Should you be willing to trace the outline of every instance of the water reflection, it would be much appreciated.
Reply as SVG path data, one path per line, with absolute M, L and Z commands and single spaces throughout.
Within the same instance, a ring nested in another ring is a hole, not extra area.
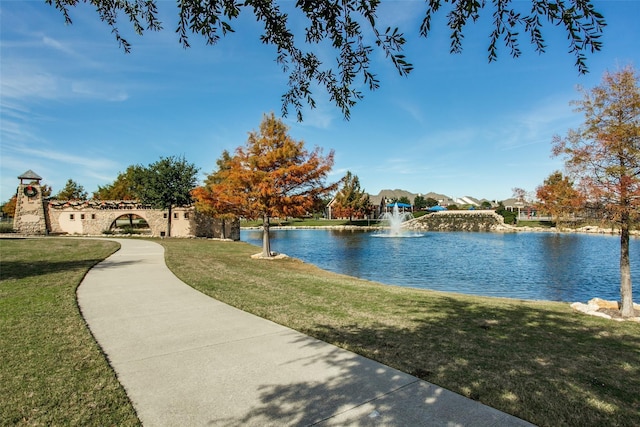
M 405 239 L 385 239 L 373 238 L 371 233 L 356 231 L 322 230 L 272 230 L 272 250 L 287 254 L 331 271 L 389 284 L 462 293 L 514 298 L 562 301 L 585 301 L 595 296 L 615 300 L 619 299 L 619 238 L 614 236 L 574 234 L 530 233 L 444 233 L 430 232 L 419 238 Z M 632 277 L 636 281 L 633 300 L 640 301 L 640 239 L 632 238 L 630 246 Z M 241 240 L 260 246 L 261 242 L 261 230 L 241 230 Z

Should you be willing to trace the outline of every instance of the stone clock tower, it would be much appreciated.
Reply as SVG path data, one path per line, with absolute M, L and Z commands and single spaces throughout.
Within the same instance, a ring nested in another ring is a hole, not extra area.
M 29 170 L 19 176 L 20 182 L 18 187 L 14 223 L 14 231 L 21 234 L 32 235 L 42 235 L 47 234 L 46 219 L 44 209 L 44 202 L 42 192 L 42 188 L 40 182 L 43 179 L 33 171 Z

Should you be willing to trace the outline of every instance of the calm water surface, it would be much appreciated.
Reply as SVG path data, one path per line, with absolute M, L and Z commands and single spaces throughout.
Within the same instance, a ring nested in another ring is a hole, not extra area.
M 312 263 L 324 269 L 357 277 L 394 285 L 480 295 L 526 299 L 585 302 L 594 297 L 619 300 L 619 237 L 602 235 L 538 233 L 504 233 L 432 232 L 413 238 L 376 238 L 372 232 L 297 229 L 293 230 L 272 230 L 272 250 Z M 640 301 L 640 238 L 631 238 L 630 249 L 634 301 Z M 262 241 L 262 230 L 241 230 L 241 240 L 260 246 Z

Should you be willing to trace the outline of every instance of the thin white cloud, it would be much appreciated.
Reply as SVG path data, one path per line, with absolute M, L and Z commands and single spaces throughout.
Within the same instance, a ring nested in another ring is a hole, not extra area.
M 499 142 L 497 146 L 503 150 L 509 150 L 518 149 L 526 146 L 540 144 L 551 144 L 553 134 L 564 132 L 579 123 L 579 118 L 573 111 L 568 101 L 572 98 L 570 94 L 560 94 L 551 98 L 544 99 L 538 104 L 504 119 L 504 125 L 499 130 Z
M 99 99 L 114 102 L 119 102 L 126 101 L 129 97 L 126 91 L 113 85 L 100 82 L 84 80 L 80 80 L 71 82 L 71 92 L 91 99 Z
M 3 145 L 7 145 L 7 141 L 12 141 L 27 142 L 32 143 L 38 140 L 33 133 L 28 130 L 17 121 L 7 120 L 4 117 L 0 122 L 1 125 L 0 132 L 1 137 L 4 142 Z
M 303 122 L 298 122 L 295 110 L 293 106 L 289 106 L 289 114 L 286 120 L 287 124 L 292 128 L 307 128 L 330 129 L 335 119 L 339 117 L 342 119 L 341 110 L 330 100 L 328 95 L 323 88 L 314 85 L 313 93 L 313 97 L 316 102 L 316 107 L 312 109 L 308 106 L 303 107 Z
M 453 129 L 436 129 L 435 131 L 427 130 L 416 146 L 422 153 L 429 154 L 435 154 L 442 155 L 443 151 L 457 153 L 456 147 L 461 148 L 474 143 L 482 143 L 480 138 L 485 132 L 484 127 L 476 128 L 467 126 Z
M 337 110 L 337 107 L 322 105 L 314 109 L 311 109 L 303 113 L 304 115 L 304 121 L 298 125 L 314 127 L 320 129 L 329 129 L 331 126 L 336 116 L 335 112 L 331 110 L 331 107 Z M 294 113 L 290 113 L 292 117 Z
M 77 57 L 78 55 L 72 48 L 67 45 L 60 42 L 52 38 L 47 36 L 43 36 L 42 41 L 45 45 L 53 48 L 68 55 L 72 56 Z
M 39 149 L 23 146 L 15 145 L 11 147 L 6 147 L 7 151 L 11 151 L 22 155 L 59 162 L 65 164 L 82 166 L 89 170 L 102 170 L 115 168 L 119 165 L 112 160 L 104 158 L 97 158 L 94 156 L 81 156 L 64 152 L 45 149 Z
M 3 66 L 0 88 L 2 95 L 0 102 L 3 106 L 13 101 L 13 106 L 22 105 L 21 109 L 28 109 L 23 105 L 30 100 L 56 100 L 73 99 L 78 97 L 113 102 L 121 102 L 130 98 L 127 92 L 121 85 L 97 80 L 80 79 L 64 76 L 59 73 L 44 71 L 42 64 L 28 62 L 12 61 L 11 65 Z
M 3 75 L 0 81 L 0 89 L 2 93 L 2 103 L 4 104 L 7 99 L 19 100 L 23 101 L 27 98 L 54 99 L 59 98 L 61 94 L 60 86 L 60 79 L 49 73 L 33 69 L 27 64 L 23 65 L 15 62 L 10 65 L 3 67 Z
M 31 113 L 29 108 L 13 100 L 4 99 L 1 103 L 0 101 L 1 114 L 5 117 L 9 116 L 14 119 L 24 120 L 30 117 Z
M 400 109 L 408 113 L 408 115 L 412 117 L 415 121 L 421 124 L 425 123 L 424 122 L 424 116 L 423 112 L 421 108 L 417 103 L 405 100 L 403 101 L 397 101 L 396 104 Z

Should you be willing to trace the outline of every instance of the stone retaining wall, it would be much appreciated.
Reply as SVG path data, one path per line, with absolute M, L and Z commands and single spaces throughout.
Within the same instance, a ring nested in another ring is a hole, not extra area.
M 481 210 L 461 211 L 443 211 L 431 213 L 407 222 L 403 224 L 404 228 L 415 230 L 432 231 L 501 231 L 510 229 L 504 223 L 503 217 L 491 210 Z

